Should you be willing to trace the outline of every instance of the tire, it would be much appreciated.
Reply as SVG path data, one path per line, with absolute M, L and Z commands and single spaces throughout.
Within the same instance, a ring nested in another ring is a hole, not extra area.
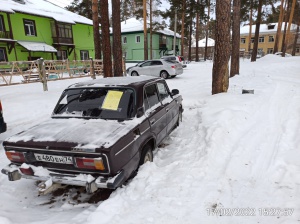
M 171 76 L 171 78 L 175 78 L 177 76 L 175 75 L 173 76 Z
M 180 106 L 179 111 L 178 119 L 176 125 L 178 127 L 182 121 L 182 109 Z
M 152 147 L 148 144 L 146 145 L 145 145 L 142 151 L 140 159 L 139 166 L 143 165 L 144 164 L 149 161 L 150 162 L 154 161 L 153 160 L 153 156 Z
M 169 76 L 168 72 L 164 71 L 163 71 L 160 73 L 160 77 L 166 79 L 169 77 Z
M 138 72 L 134 71 L 131 73 L 131 76 L 139 76 Z

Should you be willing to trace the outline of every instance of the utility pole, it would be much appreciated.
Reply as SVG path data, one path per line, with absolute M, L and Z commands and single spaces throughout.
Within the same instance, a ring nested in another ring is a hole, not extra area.
M 175 16 L 174 29 L 174 33 L 173 48 L 173 54 L 176 55 L 176 34 L 177 30 L 176 32 L 177 24 L 177 9 L 175 9 Z

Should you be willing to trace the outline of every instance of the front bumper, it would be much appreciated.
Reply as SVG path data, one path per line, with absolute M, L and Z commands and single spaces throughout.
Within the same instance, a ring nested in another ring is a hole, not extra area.
M 91 193 L 101 188 L 115 189 L 121 185 L 124 181 L 125 177 L 123 170 L 115 176 L 111 178 L 100 176 L 96 178 L 90 175 L 84 174 L 73 175 L 71 174 L 64 174 L 52 172 L 44 168 L 25 164 L 33 170 L 33 175 L 28 175 L 21 172 L 20 167 L 13 164 L 11 164 L 1 170 L 2 173 L 8 176 L 9 181 L 14 181 L 18 180 L 22 178 L 35 180 L 45 182 L 51 180 L 51 183 L 55 183 L 69 185 L 86 187 L 87 193 Z

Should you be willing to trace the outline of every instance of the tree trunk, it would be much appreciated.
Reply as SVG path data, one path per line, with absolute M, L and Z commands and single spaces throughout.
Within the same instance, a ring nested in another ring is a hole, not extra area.
M 113 76 L 112 69 L 111 49 L 110 41 L 109 22 L 108 2 L 109 1 L 103 0 L 105 1 L 99 1 L 100 6 L 101 22 L 102 39 L 103 51 L 103 71 L 104 77 L 111 77 Z
M 296 52 L 297 42 L 299 34 L 299 28 L 300 22 L 298 22 L 297 27 L 297 28 L 293 44 L 292 56 L 295 56 Z
M 98 1 L 96 0 L 92 0 L 92 5 L 93 23 L 93 29 L 94 39 L 95 55 L 95 59 L 101 59 L 101 49 L 100 38 L 99 25 L 98 8 Z
M 231 53 L 232 51 L 231 58 L 230 77 L 232 77 L 239 73 L 239 55 L 240 47 L 239 49 L 240 43 L 240 9 L 241 5 L 240 0 L 233 0 L 233 10 L 232 37 L 232 42 Z
M 261 20 L 262 8 L 262 4 L 263 0 L 259 0 L 258 9 L 258 13 L 256 21 L 256 27 L 255 31 L 254 44 L 252 53 L 251 58 L 251 62 L 252 62 L 256 61 L 258 46 L 259 32 Z
M 274 53 L 278 52 L 279 46 L 279 39 L 281 35 L 282 24 L 283 20 L 284 8 L 284 0 L 281 0 L 280 11 L 279 19 L 278 24 L 277 31 L 275 39 L 273 53 L 276 54 Z
M 184 28 L 185 18 L 185 14 L 186 0 L 182 0 L 182 19 L 181 34 L 181 55 L 185 54 L 184 53 Z
M 249 26 L 249 35 L 248 40 L 249 38 L 248 49 L 248 53 L 250 53 L 251 49 L 251 45 L 252 29 L 252 20 L 253 4 L 253 0 L 249 0 L 251 1 L 250 4 L 250 12 L 249 21 L 250 19 Z
M 189 37 L 188 52 L 188 60 L 190 61 L 192 60 L 191 55 L 191 51 L 192 37 L 192 29 L 193 19 L 192 21 L 193 16 L 191 14 L 190 26 L 189 33 Z
M 229 84 L 229 71 L 228 66 L 230 54 L 230 20 L 231 4 L 231 0 L 223 0 L 221 1 L 216 1 L 216 21 L 215 48 L 213 68 L 212 81 L 212 94 L 217 94 L 223 92 L 227 92 Z
M 207 57 L 207 51 L 208 33 L 209 27 L 210 13 L 210 0 L 208 0 L 208 19 L 206 29 L 206 35 L 205 40 L 206 38 L 205 45 L 205 50 L 204 61 L 206 61 Z
M 288 15 L 289 13 L 290 1 L 287 0 L 287 1 L 285 9 L 284 22 L 285 22 L 283 34 L 282 43 L 281 49 L 282 55 L 282 57 L 285 57 L 286 46 L 285 43 L 286 38 L 287 22 Z
M 144 28 L 144 60 L 148 60 L 148 45 L 147 30 L 147 13 L 146 0 L 143 0 L 143 12 Z
M 153 51 L 152 46 L 152 0 L 149 0 L 150 6 L 150 57 L 151 61 L 153 58 L 153 54 L 152 49 Z
M 290 30 L 292 23 L 294 15 L 295 8 L 296 2 L 296 0 L 293 0 L 292 5 L 290 12 L 289 22 L 288 25 L 285 44 L 286 48 L 285 46 L 285 52 L 284 50 L 283 55 L 285 55 L 286 51 L 289 47 L 291 38 L 290 31 Z
M 198 44 L 199 40 L 199 16 L 200 18 L 199 14 L 199 10 L 197 10 L 196 17 L 196 56 L 195 61 L 198 62 L 199 60 L 199 42 Z M 197 7 L 199 7 L 199 0 L 197 0 Z
M 113 65 L 114 71 L 113 69 L 114 76 L 123 76 L 122 61 L 122 51 L 121 34 L 121 30 L 120 11 L 120 0 L 112 0 L 112 19 L 113 39 Z

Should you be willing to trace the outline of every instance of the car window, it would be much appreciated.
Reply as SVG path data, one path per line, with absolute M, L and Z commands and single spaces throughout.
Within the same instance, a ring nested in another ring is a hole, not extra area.
M 124 88 L 80 88 L 76 89 L 69 89 L 64 91 L 58 103 L 53 112 L 53 117 L 76 117 L 89 118 L 112 119 L 117 119 L 115 120 L 124 119 L 128 119 L 133 117 L 134 99 L 134 92 L 132 89 Z
M 145 62 L 145 63 L 141 65 L 141 67 L 150 66 L 151 65 L 151 61 L 147 61 L 149 62 Z
M 145 88 L 144 101 L 145 110 L 149 109 L 150 108 L 155 106 L 156 105 L 160 104 L 158 96 L 158 93 L 156 88 L 156 84 L 151 84 L 153 85 L 150 85 Z
M 162 65 L 162 62 L 160 61 L 152 61 L 152 65 L 151 63 L 152 66 Z
M 169 97 L 169 94 L 167 89 L 164 83 L 159 83 L 161 82 L 157 83 L 157 87 L 159 95 L 159 96 L 162 102 L 165 98 Z

